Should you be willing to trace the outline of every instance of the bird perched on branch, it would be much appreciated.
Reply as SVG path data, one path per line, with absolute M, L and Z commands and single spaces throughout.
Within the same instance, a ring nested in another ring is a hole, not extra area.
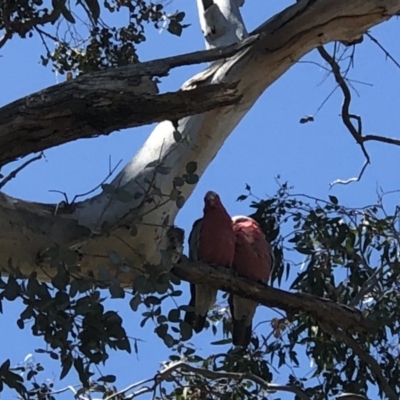
M 244 216 L 237 216 L 232 218 L 236 240 L 234 261 L 232 266 L 238 275 L 256 282 L 266 283 L 270 276 L 274 261 L 272 249 L 265 237 L 259 225 L 254 219 Z M 232 317 L 232 341 L 235 346 L 240 346 L 247 347 L 250 342 L 252 330 L 252 322 L 257 306 L 257 302 L 234 295 L 229 295 L 229 304 Z
M 231 267 L 234 259 L 235 251 L 235 235 L 232 224 L 232 220 L 222 203 L 217 193 L 210 191 L 205 194 L 204 203 L 203 217 L 195 222 L 189 237 L 189 259 L 193 261 L 202 261 L 212 265 L 220 266 Z M 191 325 L 198 334 L 204 327 L 208 310 L 212 307 L 216 300 L 217 290 L 206 285 L 198 285 L 190 284 L 191 298 L 189 305 L 194 308 L 194 312 L 188 311 L 185 316 L 185 322 Z

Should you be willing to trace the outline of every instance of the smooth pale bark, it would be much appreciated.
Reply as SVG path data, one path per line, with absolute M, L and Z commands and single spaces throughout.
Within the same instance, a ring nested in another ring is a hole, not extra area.
M 0 265 L 4 268 L 11 264 L 28 272 L 34 268 L 38 253 L 42 252 L 47 245 L 76 246 L 83 254 L 81 265 L 84 271 L 97 271 L 100 266 L 106 266 L 117 273 L 107 254 L 108 250 L 114 250 L 122 256 L 133 260 L 135 269 L 118 270 L 118 276 L 125 285 L 129 284 L 144 260 L 156 264 L 160 263 L 160 251 L 168 246 L 163 223 L 172 224 L 179 210 L 175 203 L 154 195 L 154 185 L 159 193 L 169 194 L 173 187 L 173 178 L 183 174 L 187 163 L 195 160 L 198 164 L 197 175 L 201 175 L 218 152 L 229 135 L 263 92 L 302 57 L 316 47 L 335 40 L 350 41 L 357 38 L 369 28 L 386 20 L 400 11 L 400 0 L 351 0 L 344 2 L 333 0 L 312 0 L 298 2 L 265 23 L 256 30 L 258 37 L 250 46 L 227 59 L 213 63 L 204 71 L 185 84 L 184 88 L 207 86 L 211 84 L 238 82 L 238 90 L 242 97 L 238 104 L 181 119 L 177 127 L 184 140 L 176 144 L 173 133 L 175 129 L 171 122 L 166 121 L 159 124 L 135 157 L 120 173 L 112 183 L 115 188 L 122 188 L 133 195 L 142 192 L 149 192 L 156 202 L 140 204 L 143 198 L 124 202 L 112 199 L 109 190 L 69 208 L 49 211 L 49 207 L 33 205 L 4 197 L 0 198 L 2 217 L 0 233 Z M 179 189 L 186 199 L 194 189 L 195 185 L 186 185 Z M 134 236 L 130 235 L 130 227 L 139 216 L 142 220 L 140 224 L 136 223 L 138 234 Z M 164 168 L 170 169 L 168 175 L 158 173 L 154 165 L 161 163 Z M 39 275 L 44 279 L 50 271 L 46 263 L 41 263 L 40 267 L 45 269 Z M 28 232 L 24 233 L 21 223 L 25 219 L 28 225 Z M 238 32 L 236 28 L 228 31 L 229 35 Z M 232 43 L 232 37 L 227 37 L 226 43 Z M 221 4 L 230 2 L 221 0 Z

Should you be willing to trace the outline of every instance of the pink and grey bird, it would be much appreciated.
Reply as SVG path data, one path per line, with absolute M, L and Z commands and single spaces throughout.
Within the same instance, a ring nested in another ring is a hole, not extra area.
M 232 267 L 235 253 L 235 243 L 236 239 L 232 224 L 232 220 L 222 203 L 219 197 L 215 192 L 210 191 L 205 194 L 204 203 L 203 217 L 195 222 L 189 237 L 189 259 L 193 261 L 202 261 L 212 265 L 219 266 Z M 189 305 L 194 308 L 194 311 L 188 311 L 185 316 L 185 321 L 192 326 L 198 334 L 204 327 L 208 310 L 212 307 L 216 300 L 217 290 L 206 285 L 198 285 L 190 284 L 191 298 Z
M 235 254 L 233 265 L 233 269 L 241 276 L 256 282 L 266 283 L 270 276 L 273 265 L 273 253 L 270 245 L 266 239 L 259 225 L 254 219 L 244 216 L 237 216 L 232 218 L 234 232 L 236 237 Z M 235 346 L 241 346 L 246 348 L 250 344 L 252 329 L 252 322 L 257 306 L 257 302 L 234 295 L 229 295 L 229 304 L 232 317 L 232 341 Z

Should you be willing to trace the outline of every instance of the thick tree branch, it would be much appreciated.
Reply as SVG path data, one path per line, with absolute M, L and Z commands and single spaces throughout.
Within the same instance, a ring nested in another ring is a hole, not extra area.
M 257 35 L 240 43 L 221 49 L 215 49 L 208 51 L 201 51 L 108 70 L 84 75 L 75 79 L 58 84 L 25 97 L 0 108 L 0 167 L 20 157 L 78 139 L 108 134 L 114 131 L 169 120 L 178 120 L 187 116 L 206 112 L 216 108 L 238 103 L 242 96 L 237 90 L 237 82 L 221 83 L 197 87 L 170 93 L 159 94 L 157 85 L 153 77 L 166 76 L 171 69 L 182 66 L 217 60 L 231 56 L 258 40 Z
M 207 112 L 215 108 L 239 103 L 241 96 L 237 90 L 237 83 L 211 85 L 190 90 L 161 94 L 157 94 L 158 90 L 153 82 L 141 83 L 134 89 L 130 84 L 135 78 L 126 78 L 126 88 L 118 92 L 117 78 L 114 82 L 114 89 L 107 88 L 107 82 L 103 85 L 83 76 L 83 77 L 54 86 L 4 107 L 0 111 L 0 145 L 4 142 L 4 151 L 0 157 L 0 167 L 19 157 L 80 138 L 88 138 L 131 127 L 135 127 L 168 119 L 178 120 L 189 115 Z M 115 79 L 110 76 L 110 83 Z
M 304 313 L 313 317 L 318 321 L 324 322 L 332 326 L 341 326 L 343 330 L 370 332 L 374 329 L 374 325 L 371 321 L 364 317 L 360 311 L 332 301 L 328 299 L 302 293 L 291 293 L 278 289 L 258 284 L 244 278 L 234 276 L 232 272 L 225 268 L 220 268 L 210 267 L 206 264 L 195 262 L 183 261 L 182 263 L 175 266 L 172 271 L 178 277 L 183 280 L 193 283 L 204 284 L 256 301 L 264 306 L 277 308 L 291 314 Z

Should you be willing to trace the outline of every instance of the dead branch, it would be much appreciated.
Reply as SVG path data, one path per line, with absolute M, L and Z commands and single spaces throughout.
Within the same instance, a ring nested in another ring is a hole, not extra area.
M 243 96 L 237 92 L 237 82 L 219 83 L 166 93 L 159 94 L 155 77 L 167 75 L 172 68 L 213 61 L 231 56 L 246 48 L 259 39 L 257 34 L 239 43 L 220 49 L 207 50 L 131 65 L 83 75 L 79 77 L 53 86 L 18 100 L 0 108 L 0 146 L 2 150 L 0 157 L 0 166 L 31 153 L 40 151 L 81 138 L 88 138 L 108 134 L 114 131 L 169 120 L 178 120 L 187 116 L 206 112 L 216 108 L 236 104 Z
M 365 142 L 370 141 L 375 141 L 400 146 L 400 139 L 396 139 L 377 135 L 362 135 L 362 121 L 360 116 L 352 114 L 349 112 L 351 101 L 351 93 L 344 76 L 342 75 L 340 67 L 337 61 L 327 52 L 323 46 L 317 47 L 317 49 L 322 58 L 329 64 L 337 84 L 342 91 L 344 97 L 342 106 L 341 115 L 344 124 L 357 143 L 359 144 L 365 158 L 365 162 L 358 176 L 359 177 L 352 178 L 345 180 L 338 179 L 331 183 L 330 188 L 336 184 L 348 184 L 354 182 L 360 181 L 367 167 L 371 162 L 370 157 L 365 147 Z M 352 120 L 357 120 L 357 127 L 353 124 Z
M 337 180 L 329 186 L 333 187 L 334 184 L 339 183 L 345 184 L 354 181 L 358 181 L 361 177 L 367 165 L 370 164 L 370 158 L 363 141 L 361 130 L 361 119 L 358 119 L 359 124 L 358 129 L 355 127 L 351 120 L 353 117 L 349 110 L 351 101 L 351 92 L 344 78 L 341 73 L 340 67 L 336 60 L 327 52 L 323 46 L 318 47 L 318 51 L 321 56 L 330 66 L 337 84 L 342 91 L 344 98 L 343 100 L 341 116 L 344 124 L 357 143 L 359 144 L 366 160 L 365 164 L 358 178 L 353 178 L 347 181 Z

